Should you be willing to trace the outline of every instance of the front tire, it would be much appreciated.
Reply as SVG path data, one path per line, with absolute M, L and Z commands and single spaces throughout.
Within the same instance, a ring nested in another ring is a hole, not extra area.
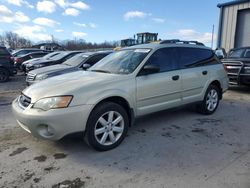
M 90 115 L 87 123 L 86 138 L 87 143 L 95 149 L 99 151 L 105 151 L 110 150 L 116 147 L 122 142 L 126 135 L 128 130 L 129 120 L 127 113 L 123 107 L 118 104 L 111 102 L 106 102 L 99 105 L 92 111 Z
M 210 85 L 207 90 L 204 97 L 203 101 L 199 104 L 197 106 L 197 111 L 202 114 L 208 115 L 213 114 L 216 110 L 219 104 L 219 101 L 220 91 L 218 87 L 214 85 Z

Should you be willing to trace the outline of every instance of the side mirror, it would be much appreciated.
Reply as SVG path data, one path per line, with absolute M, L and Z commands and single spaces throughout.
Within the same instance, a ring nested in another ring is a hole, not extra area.
M 146 75 L 150 74 L 157 73 L 161 70 L 160 69 L 158 66 L 154 65 L 145 65 L 141 71 L 140 75 Z
M 83 64 L 82 67 L 84 70 L 85 70 L 91 67 L 91 65 L 86 63 L 87 64 Z
M 220 60 L 224 58 L 224 56 L 222 55 L 217 55 L 218 59 L 220 59 Z
M 221 59 L 225 58 L 227 55 L 224 48 L 219 48 L 215 50 L 215 53 L 218 58 Z

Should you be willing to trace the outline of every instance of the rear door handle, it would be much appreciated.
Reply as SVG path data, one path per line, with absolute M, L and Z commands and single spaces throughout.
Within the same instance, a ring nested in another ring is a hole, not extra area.
M 207 71 L 203 71 L 202 73 L 203 75 L 207 75 L 208 72 Z
M 176 75 L 172 77 L 172 80 L 176 81 L 179 80 L 179 75 Z

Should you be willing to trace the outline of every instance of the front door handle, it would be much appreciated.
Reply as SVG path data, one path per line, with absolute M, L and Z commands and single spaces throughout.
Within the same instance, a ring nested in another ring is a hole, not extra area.
M 207 71 L 203 71 L 202 73 L 203 75 L 207 75 L 208 72 Z
M 172 80 L 176 81 L 179 80 L 179 75 L 176 75 L 172 77 Z

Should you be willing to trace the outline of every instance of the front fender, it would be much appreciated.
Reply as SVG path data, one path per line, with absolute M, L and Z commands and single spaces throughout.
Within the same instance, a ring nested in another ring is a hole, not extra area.
M 95 95 L 90 97 L 86 102 L 86 104 L 91 104 L 95 106 L 102 101 L 108 98 L 113 97 L 120 97 L 127 101 L 130 107 L 130 108 L 135 109 L 135 99 L 134 95 L 123 90 L 115 89 L 109 89 L 111 90 L 106 90 L 102 92 L 100 92 L 96 94 Z

